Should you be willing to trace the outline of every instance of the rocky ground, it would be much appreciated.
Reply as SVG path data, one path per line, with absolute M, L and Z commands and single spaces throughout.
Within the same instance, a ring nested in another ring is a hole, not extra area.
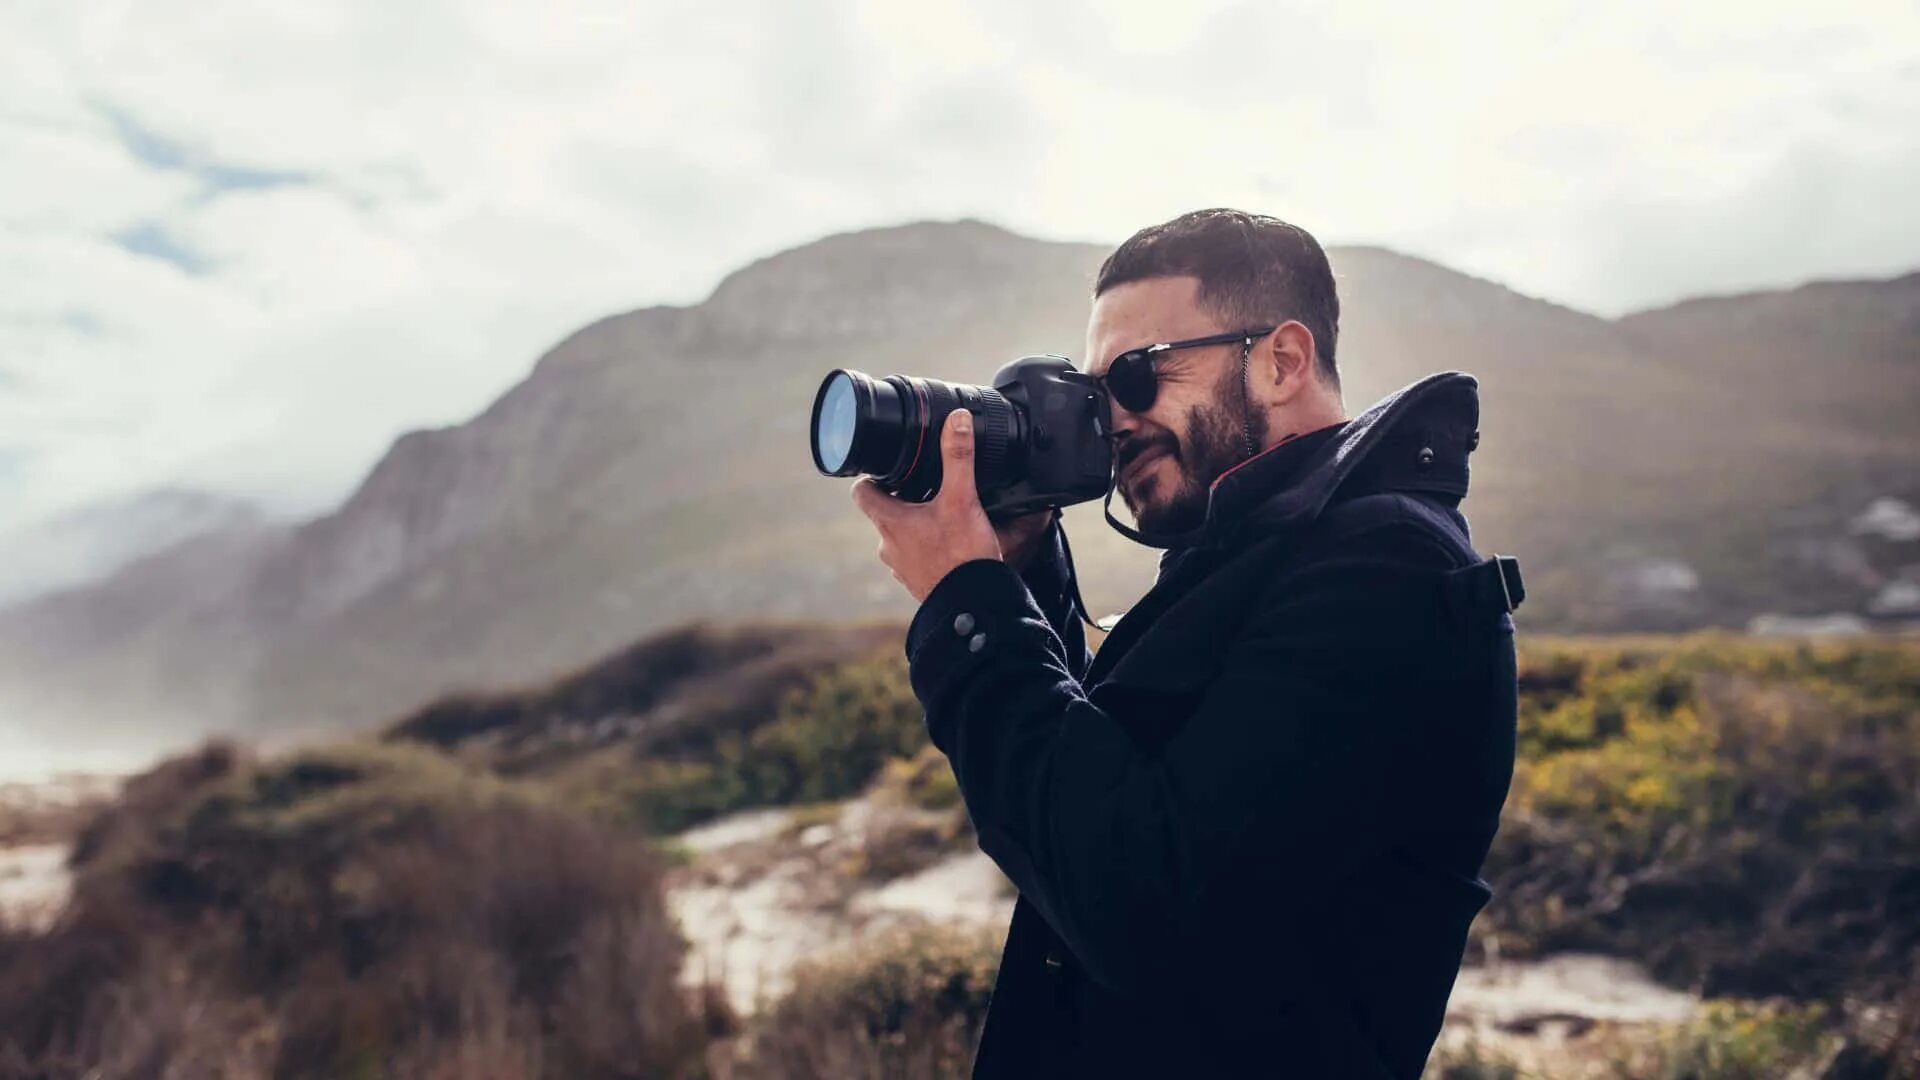
M 0 849 L 0 919 L 36 927 L 44 926 L 56 916 L 65 902 L 69 885 L 65 864 L 68 847 L 63 843 L 27 845 Z
M 87 815 L 115 794 L 119 778 L 101 775 L 75 774 L 42 781 L 0 783 L 0 920 L 37 927 L 50 922 L 64 905 L 68 889 L 66 855 L 72 834 Z
M 923 851 L 906 873 L 891 875 L 873 865 L 875 844 L 910 825 L 919 812 L 856 798 L 840 806 L 805 812 L 782 809 L 738 813 L 675 838 L 687 862 L 668 877 L 669 900 L 692 947 L 685 977 L 689 983 L 718 978 L 737 1011 L 747 1015 L 790 990 L 790 973 L 796 962 L 859 936 L 918 921 L 985 923 L 1004 927 L 1013 907 L 1012 888 L 991 861 L 977 851 Z

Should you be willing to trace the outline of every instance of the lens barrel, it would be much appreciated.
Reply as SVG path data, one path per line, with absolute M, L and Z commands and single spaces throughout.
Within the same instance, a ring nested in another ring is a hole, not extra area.
M 828 476 L 870 475 L 892 494 L 909 501 L 924 501 L 939 489 L 941 477 L 940 430 L 954 408 L 966 407 L 975 415 L 975 482 L 983 493 L 1011 482 L 1025 452 L 1026 416 L 994 388 L 893 375 L 879 380 L 853 370 L 836 369 L 824 379 L 813 403 L 810 440 L 816 469 Z

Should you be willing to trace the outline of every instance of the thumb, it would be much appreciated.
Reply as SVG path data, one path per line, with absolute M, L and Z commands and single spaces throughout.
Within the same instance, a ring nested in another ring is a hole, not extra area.
M 957 499 L 977 503 L 972 415 L 966 408 L 956 408 L 948 416 L 943 427 L 941 442 L 943 465 L 942 485 L 938 497 L 942 500 Z

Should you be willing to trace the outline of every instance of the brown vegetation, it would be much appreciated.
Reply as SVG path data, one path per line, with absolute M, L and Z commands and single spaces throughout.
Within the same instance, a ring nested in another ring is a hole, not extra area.
M 685 948 L 663 906 L 659 863 L 638 838 L 605 829 L 530 793 L 468 771 L 434 752 L 400 747 L 349 746 L 261 764 L 219 746 L 168 763 L 129 784 L 125 799 L 86 832 L 75 852 L 75 892 L 66 915 L 46 934 L 8 933 L 0 942 L 0 1076 L 193 1076 L 654 1077 L 697 1068 L 713 1023 L 675 984 Z
M 763 1080 L 927 1080 L 966 1076 L 998 966 L 998 936 L 988 930 L 917 928 L 893 933 L 803 966 L 795 975 L 796 990 L 754 1025 L 739 1076 Z
M 641 825 L 656 833 L 676 832 L 736 809 L 843 798 L 861 790 L 891 758 L 910 755 L 925 743 L 924 725 L 899 656 L 899 626 L 770 625 L 727 627 L 697 625 L 652 638 L 545 688 L 484 699 L 449 699 L 393 726 L 389 739 L 429 743 L 506 777 L 536 776 L 559 797 L 608 820 Z
M 718 734 L 755 727 L 774 711 L 790 692 L 841 661 L 898 646 L 902 629 L 893 623 L 858 626 L 762 623 L 731 625 L 692 623 L 642 640 L 579 671 L 525 691 L 482 696 L 453 696 L 434 703 L 392 725 L 391 738 L 423 742 L 451 750 L 483 750 L 490 764 L 506 772 L 526 771 L 574 748 L 616 740 L 635 749 L 672 751 L 710 745 Z
M 110 801 L 111 784 L 103 779 L 74 780 L 76 790 L 50 790 L 44 785 L 0 785 L 0 848 L 68 841 Z
M 1510 955 L 1568 950 L 1602 951 L 1644 961 L 1665 981 L 1709 994 L 1838 1001 L 1847 995 L 1885 1001 L 1920 978 L 1920 652 L 1895 642 L 1811 645 L 1708 637 L 1674 641 L 1530 644 L 1523 656 L 1520 760 L 1501 833 L 1484 874 L 1496 894 L 1475 938 Z

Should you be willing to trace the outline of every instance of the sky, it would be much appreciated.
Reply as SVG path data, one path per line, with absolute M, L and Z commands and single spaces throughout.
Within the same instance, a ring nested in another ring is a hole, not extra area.
M 71 507 L 163 486 L 206 487 L 309 513 L 343 497 L 400 431 L 464 420 L 525 374 L 538 354 L 593 317 L 654 303 L 697 303 L 730 269 L 833 232 L 920 219 L 983 218 L 1033 236 L 1109 243 L 1189 208 L 1226 204 L 1282 215 L 1332 243 L 1380 243 L 1598 314 L 1820 278 L 1891 276 L 1920 266 L 1920 4 L 1547 3 L 1412 5 L 1398 2 L 1105 4 L 1021 0 L 589 2 L 53 2 L 13 0 L 0 9 L 0 531 Z

